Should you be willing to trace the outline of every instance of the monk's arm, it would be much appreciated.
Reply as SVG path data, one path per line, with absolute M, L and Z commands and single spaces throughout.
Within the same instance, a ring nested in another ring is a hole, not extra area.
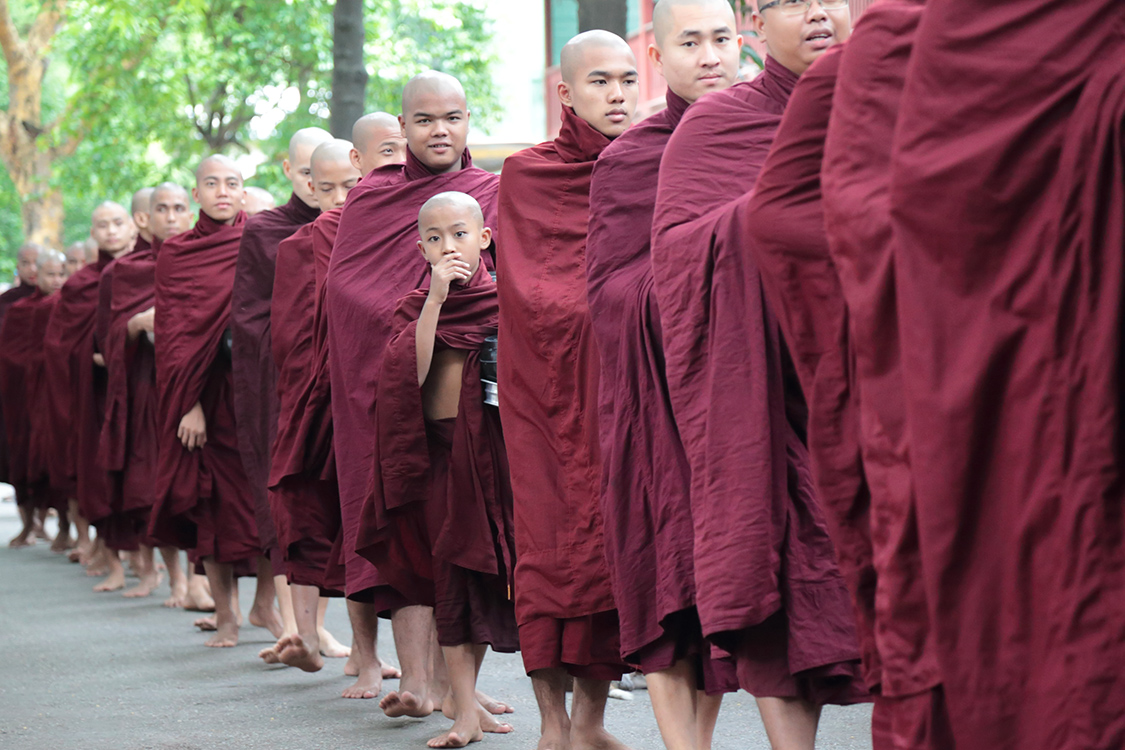
M 182 417 L 177 433 L 178 438 L 186 449 L 191 450 L 202 447 L 206 442 L 206 420 L 200 403 L 196 402 L 194 406 Z
M 433 356 L 437 326 L 442 303 L 437 301 L 433 297 L 429 297 L 425 302 L 416 327 L 416 347 L 418 367 L 418 380 L 419 386 L 424 384 L 431 367 Z
M 149 309 L 135 315 L 127 322 L 127 336 L 129 342 L 134 342 L 143 332 L 151 332 L 154 328 L 154 316 L 155 308 L 149 308 Z

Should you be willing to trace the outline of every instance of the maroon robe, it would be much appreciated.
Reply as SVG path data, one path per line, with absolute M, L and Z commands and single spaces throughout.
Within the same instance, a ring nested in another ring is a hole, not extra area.
M 241 239 L 232 295 L 231 326 L 233 345 L 234 401 L 240 451 L 254 496 L 258 533 L 262 547 L 271 558 L 276 576 L 284 573 L 284 561 L 278 546 L 278 535 L 269 505 L 267 489 L 270 466 L 270 450 L 277 431 L 278 410 L 277 387 L 277 370 L 271 351 L 271 299 L 274 287 L 276 259 L 280 242 L 317 217 L 319 208 L 311 207 L 294 193 L 285 205 L 253 216 L 247 220 Z
M 0 295 L 0 326 L 9 308 L 15 303 L 32 295 L 37 291 L 37 286 L 33 284 L 21 284 L 7 290 Z M 6 430 L 4 427 L 2 406 L 0 406 L 0 481 L 8 482 L 9 463 Z
M 866 695 L 857 679 L 859 655 L 852 608 L 813 489 L 806 450 L 786 409 L 789 398 L 779 329 L 762 296 L 758 270 L 745 251 L 746 222 L 737 210 L 741 197 L 753 187 L 798 77 L 769 57 L 759 78 L 704 97 L 688 111 L 668 143 L 661 165 L 652 246 L 655 291 L 661 315 L 670 400 L 691 468 L 691 507 L 695 533 L 694 562 L 696 605 L 704 635 L 735 656 L 740 685 L 754 696 L 803 697 L 817 703 L 849 703 Z
M 36 289 L 35 293 L 11 305 L 0 325 L 0 401 L 8 417 L 5 423 L 10 454 L 9 476 L 7 480 L 15 488 L 17 504 L 23 507 L 53 507 L 65 512 L 67 498 L 63 492 L 51 491 L 46 460 L 52 448 L 51 435 L 45 428 L 49 427 L 48 397 L 43 378 L 44 358 L 43 339 L 51 313 L 58 300 L 58 294 L 46 296 Z
M 155 339 L 158 398 L 157 420 L 159 453 L 156 480 L 156 501 L 150 519 L 150 533 L 164 544 L 193 550 L 198 558 L 212 557 L 219 563 L 231 563 L 253 559 L 262 553 L 256 531 L 254 501 L 240 456 L 234 418 L 231 362 L 222 341 L 230 320 L 230 299 L 240 238 L 247 216 L 240 211 L 233 225 L 220 224 L 202 212 L 193 230 L 164 241 L 157 259 Z M 176 433 L 182 418 L 198 401 L 202 406 L 206 422 L 206 445 L 191 452 L 184 448 Z
M 106 413 L 101 436 L 99 463 L 109 474 L 112 513 L 108 520 L 110 531 L 108 542 L 114 549 L 131 549 L 150 542 L 147 535 L 150 512 L 155 499 L 155 475 L 157 455 L 155 352 L 152 342 L 143 334 L 133 341 L 128 340 L 128 323 L 136 315 L 154 306 L 157 243 L 153 246 L 138 246 L 133 252 L 115 261 L 103 275 L 102 288 L 109 287 L 106 331 L 102 349 L 107 365 Z
M 606 564 L 599 493 L 601 478 L 597 423 L 599 362 L 586 297 L 586 247 L 590 181 L 595 159 L 611 141 L 565 107 L 559 137 L 511 156 L 505 161 L 501 182 L 500 228 L 505 240 L 499 252 L 498 287 L 500 306 L 498 369 L 500 405 L 512 467 L 517 553 L 514 587 L 525 670 L 566 666 L 576 676 L 616 680 L 622 670 L 617 618 Z
M 385 585 L 371 564 L 354 553 L 361 509 L 372 479 L 375 393 L 383 351 L 392 334 L 393 312 L 398 299 L 421 285 L 429 269 L 417 247 L 417 214 L 423 203 L 437 193 L 457 190 L 473 196 L 481 204 L 487 225 L 495 226 L 497 177 L 473 166 L 467 150 L 463 157 L 461 171 L 435 175 L 408 150 L 407 164 L 382 167 L 366 176 L 349 194 L 343 211 L 326 279 L 327 348 L 330 365 L 332 422 L 344 536 L 343 541 L 347 573 L 346 590 L 348 597 L 369 597 L 368 589 Z M 387 185 L 389 175 L 395 175 L 393 183 Z M 491 257 L 483 260 L 491 267 Z
M 1056 4 L 1041 0 L 991 5 L 960 0 L 930 0 L 919 24 L 899 108 L 889 180 L 903 389 L 925 590 L 935 629 L 937 658 L 957 749 L 1096 750 L 1125 747 L 1125 596 L 1125 535 L 1121 390 L 1125 207 L 1125 6 L 1114 0 Z
M 916 506 L 906 443 L 894 279 L 895 264 L 889 210 L 889 168 L 893 138 L 906 71 L 923 4 L 920 0 L 888 0 L 866 11 L 843 52 L 823 155 L 822 179 L 824 219 L 829 241 L 827 246 L 846 303 L 847 337 L 851 351 L 851 394 L 858 406 L 858 427 L 864 472 L 871 494 L 869 512 L 857 508 L 841 525 L 835 541 L 845 569 L 848 557 L 861 560 L 859 536 L 867 535 L 871 547 L 870 574 L 863 577 L 857 607 L 871 634 L 861 637 L 868 683 L 878 690 L 873 724 L 876 748 L 951 748 L 947 717 L 941 709 L 939 678 L 918 543 Z M 805 154 L 810 170 L 821 142 L 797 134 L 810 123 L 791 123 L 791 151 Z M 827 315 L 818 300 L 826 297 L 824 283 L 810 287 L 803 307 L 816 315 L 806 322 L 814 326 Z M 784 202 L 783 173 L 772 191 Z M 826 505 L 832 505 L 828 490 L 821 486 Z M 848 552 L 853 533 L 857 552 Z M 811 202 L 814 182 L 806 180 Z M 801 265 L 813 260 L 805 252 Z M 794 305 L 802 294 L 794 288 Z
M 498 409 L 484 404 L 479 352 L 487 337 L 496 333 L 497 317 L 496 285 L 482 262 L 467 285 L 452 285 L 439 317 L 433 351 L 452 350 L 466 352 L 457 417 L 433 421 L 425 418 L 422 390 L 418 385 L 417 322 L 429 293 L 429 283 L 401 299 L 395 312 L 394 335 L 384 352 L 375 405 L 376 437 L 372 492 L 364 502 L 356 551 L 373 562 L 385 579 L 405 596 L 434 607 L 439 643 L 445 647 L 467 643 L 489 645 L 494 651 L 515 652 L 519 646 L 510 586 L 515 558 L 511 486 Z
M 91 523 L 97 523 L 110 514 L 109 484 L 105 472 L 97 465 L 98 445 L 104 414 L 105 372 L 93 363 L 100 277 L 113 258 L 109 253 L 100 251 L 97 262 L 85 266 L 70 277 L 62 288 L 45 336 L 46 368 L 55 444 L 50 469 L 52 486 L 77 499 L 81 515 Z
M 687 647 L 703 658 L 709 655 L 701 643 L 683 644 L 685 620 L 696 619 L 692 521 L 689 495 L 690 472 L 667 395 L 660 318 L 652 288 L 651 231 L 660 160 L 669 138 L 689 105 L 669 89 L 666 108 L 623 133 L 601 153 L 594 168 L 590 196 L 589 236 L 586 252 L 589 307 L 601 365 L 598 416 L 602 465 L 602 509 L 605 519 L 605 553 L 620 621 L 622 657 L 649 672 L 667 668 Z M 730 660 L 700 659 L 705 686 L 711 693 L 738 690 Z

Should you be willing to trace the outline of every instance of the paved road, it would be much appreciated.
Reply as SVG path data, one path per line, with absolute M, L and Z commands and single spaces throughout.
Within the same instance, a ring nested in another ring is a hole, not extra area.
M 342 659 L 313 676 L 289 668 L 264 666 L 255 655 L 272 640 L 264 629 L 245 627 L 239 648 L 215 651 L 201 646 L 205 637 L 192 629 L 193 614 L 161 608 L 160 599 L 126 600 L 115 594 L 94 594 L 81 569 L 50 553 L 45 544 L 19 551 L 7 549 L 5 542 L 19 530 L 11 501 L 0 503 L 0 634 L 5 646 L 0 662 L 0 749 L 9 750 L 312 750 L 418 748 L 449 725 L 443 718 L 391 720 L 378 711 L 376 701 L 342 700 L 337 695 L 351 681 L 342 675 Z M 482 689 L 517 708 L 510 720 L 517 730 L 508 736 L 490 736 L 475 748 L 534 749 L 537 721 L 531 689 L 517 656 L 489 654 L 480 679 Z M 768 748 L 752 699 L 743 694 L 727 697 L 719 723 L 714 750 L 752 750 Z M 639 750 L 658 750 L 662 747 L 646 693 L 640 690 L 632 702 L 610 701 L 607 719 L 610 730 Z M 818 746 L 827 750 L 869 750 L 869 707 L 826 709 Z M 328 627 L 342 638 L 349 633 L 343 604 L 335 601 L 328 612 Z M 389 626 L 380 629 L 380 652 L 394 659 Z M 241 589 L 243 611 L 248 611 L 253 591 L 250 580 Z

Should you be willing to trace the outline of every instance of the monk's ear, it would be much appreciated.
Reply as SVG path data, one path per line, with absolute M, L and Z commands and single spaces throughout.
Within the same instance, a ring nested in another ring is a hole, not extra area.
M 481 232 L 480 250 L 484 251 L 491 245 L 492 239 L 492 230 L 488 227 L 484 227 Z
M 362 173 L 362 166 L 361 162 L 360 155 L 357 149 L 353 148 L 349 151 L 349 158 L 352 165 L 358 170 Z
M 418 250 L 422 255 L 425 260 L 426 257 L 425 249 L 423 243 L 420 239 L 417 243 Z
M 404 117 L 401 113 L 397 118 L 400 126 L 401 133 L 405 138 L 405 121 Z
M 662 73 L 662 52 L 656 44 L 650 44 L 647 49 L 647 54 L 650 60 L 653 64 L 657 73 Z
M 193 187 L 191 192 L 192 200 L 198 205 L 202 204 L 200 201 L 198 187 Z
M 310 178 L 307 182 L 307 187 L 309 191 L 315 195 L 316 191 L 314 187 L 312 179 Z
M 564 106 L 573 108 L 573 100 L 569 85 L 564 81 L 560 81 L 557 85 L 557 93 L 560 101 Z
M 292 180 L 292 167 L 287 157 L 283 162 L 283 171 L 286 179 Z
M 752 27 L 759 40 L 763 43 L 767 41 L 766 37 L 764 19 L 760 13 L 754 12 L 752 15 Z

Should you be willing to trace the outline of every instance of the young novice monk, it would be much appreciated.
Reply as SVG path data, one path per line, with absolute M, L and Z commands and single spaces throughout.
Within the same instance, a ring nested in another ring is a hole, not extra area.
M 393 587 L 433 604 L 439 642 L 449 671 L 455 723 L 452 730 L 430 741 L 430 747 L 461 747 L 483 738 L 483 731 L 511 732 L 511 726 L 497 723 L 476 699 L 476 679 L 487 645 L 501 652 L 516 652 L 518 637 L 510 591 L 514 550 L 511 491 L 497 408 L 484 405 L 480 373 L 480 350 L 487 337 L 497 332 L 498 310 L 495 284 L 481 261 L 481 253 L 491 247 L 492 233 L 476 200 L 463 192 L 443 192 L 427 200 L 418 214 L 419 248 L 430 267 L 429 283 L 400 299 L 393 320 L 394 335 L 385 349 L 375 409 L 376 442 L 373 493 L 364 505 L 357 551 L 371 560 Z

